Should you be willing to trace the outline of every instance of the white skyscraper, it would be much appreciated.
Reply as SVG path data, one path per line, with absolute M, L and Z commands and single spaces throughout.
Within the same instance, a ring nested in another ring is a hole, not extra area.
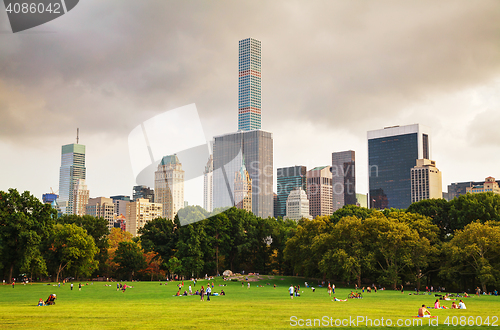
M 309 201 L 306 192 L 298 186 L 298 189 L 292 190 L 289 195 L 287 199 L 286 206 L 286 215 L 284 219 L 296 220 L 297 221 L 303 218 L 312 219 L 312 218 L 309 212 Z
M 213 211 L 213 158 L 211 154 L 210 157 L 205 168 L 204 175 L 204 186 L 203 203 L 203 207 L 206 211 L 211 212 Z
M 74 187 L 73 194 L 73 214 L 82 216 L 86 214 L 86 207 L 88 203 L 89 197 L 89 191 L 87 187 L 85 179 L 78 179 Z

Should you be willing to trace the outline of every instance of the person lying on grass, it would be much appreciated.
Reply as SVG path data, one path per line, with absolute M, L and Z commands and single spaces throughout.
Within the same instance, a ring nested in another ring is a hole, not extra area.
M 334 297 L 332 301 L 340 302 L 344 302 L 348 300 L 347 299 L 341 300 L 343 299 L 339 299 L 335 297 Z

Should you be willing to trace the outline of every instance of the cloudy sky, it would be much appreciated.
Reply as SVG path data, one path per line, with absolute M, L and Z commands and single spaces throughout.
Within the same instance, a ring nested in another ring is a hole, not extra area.
M 432 157 L 443 174 L 443 191 L 450 182 L 482 180 L 487 176 L 500 176 L 500 1 L 332 1 L 170 1 L 82 0 L 75 8 L 60 18 L 36 28 L 13 34 L 2 4 L 0 11 L 0 189 L 30 190 L 36 196 L 58 189 L 61 145 L 75 142 L 76 128 L 80 127 L 80 142 L 87 147 L 87 182 L 91 197 L 131 194 L 134 181 L 128 149 L 128 136 L 134 127 L 156 115 L 192 103 L 196 103 L 206 139 L 237 130 L 238 41 L 250 36 L 262 41 L 262 128 L 274 134 L 274 168 L 305 164 L 308 168 L 330 164 L 332 151 L 356 150 L 357 191 L 367 193 L 367 131 L 395 125 L 419 123 L 432 128 Z M 200 191 L 186 196 L 190 204 L 202 204 Z

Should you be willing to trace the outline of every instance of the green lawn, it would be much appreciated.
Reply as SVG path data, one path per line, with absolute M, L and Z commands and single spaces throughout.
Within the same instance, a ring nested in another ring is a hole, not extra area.
M 303 287 L 303 279 L 262 276 L 262 281 L 252 282 L 249 290 L 239 282 L 227 282 L 215 280 L 214 292 L 220 292 L 219 284 L 225 284 L 226 296 L 212 297 L 210 302 L 200 302 L 200 296 L 175 297 L 177 281 L 162 285 L 158 282 L 125 282 L 134 286 L 124 293 L 116 291 L 116 282 L 107 287 L 102 282 L 86 285 L 79 291 L 77 281 L 72 292 L 68 283 L 60 287 L 44 284 L 16 285 L 14 289 L 10 285 L 0 286 L 0 329 L 33 329 L 38 328 L 65 329 L 246 329 L 327 328 L 326 324 L 311 326 L 299 326 L 299 320 L 320 319 L 350 319 L 354 321 L 363 317 L 372 319 L 373 325 L 390 319 L 394 328 L 398 322 L 413 322 L 419 306 L 423 303 L 432 307 L 435 300 L 434 295 L 416 296 L 393 291 L 380 291 L 371 294 L 365 293 L 363 299 L 350 299 L 346 302 L 332 302 L 325 289 L 317 287 L 315 292 Z M 438 317 L 439 328 L 454 328 L 444 324 L 447 317 L 456 323 L 462 316 L 462 323 L 484 321 L 489 317 L 490 327 L 500 316 L 500 297 L 490 296 L 464 298 L 468 310 L 429 310 Z M 56 293 L 58 298 L 54 306 L 36 307 L 39 298 L 46 299 L 50 293 Z M 287 290 L 291 282 L 301 285 L 302 296 L 291 300 Z M 338 288 L 335 296 L 345 299 L 351 289 Z M 195 288 L 206 287 L 207 281 L 200 279 Z M 359 328 L 367 328 L 366 322 L 359 322 Z M 423 326 L 428 327 L 429 319 L 423 319 Z M 186 280 L 184 289 L 187 291 L 190 282 Z M 444 302 L 447 307 L 452 302 Z M 349 328 L 357 328 L 351 323 Z M 272 287 L 276 282 L 277 288 Z M 500 325 L 500 320 L 495 324 Z

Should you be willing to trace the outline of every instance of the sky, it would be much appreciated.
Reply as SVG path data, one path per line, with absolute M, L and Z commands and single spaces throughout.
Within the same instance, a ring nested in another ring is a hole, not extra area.
M 396 125 L 421 124 L 431 128 L 432 158 L 443 175 L 443 192 L 449 183 L 483 179 L 488 176 L 500 178 L 500 31 L 500 0 L 383 1 L 175 1 L 81 0 L 73 10 L 53 21 L 22 32 L 12 33 L 6 13 L 0 4 L 0 191 L 12 188 L 29 191 L 37 197 L 58 188 L 61 146 L 76 142 L 76 128 L 80 129 L 80 143 L 86 145 L 87 184 L 91 197 L 131 194 L 135 181 L 129 153 L 128 136 L 135 127 L 159 114 L 195 103 L 206 140 L 237 130 L 238 70 L 238 41 L 250 37 L 262 41 L 262 129 L 274 133 L 274 168 L 301 165 L 311 168 L 331 164 L 331 152 L 352 150 L 356 152 L 357 192 L 367 193 L 367 131 Z M 185 198 L 189 203 L 202 205 L 202 181 L 198 180 Z

